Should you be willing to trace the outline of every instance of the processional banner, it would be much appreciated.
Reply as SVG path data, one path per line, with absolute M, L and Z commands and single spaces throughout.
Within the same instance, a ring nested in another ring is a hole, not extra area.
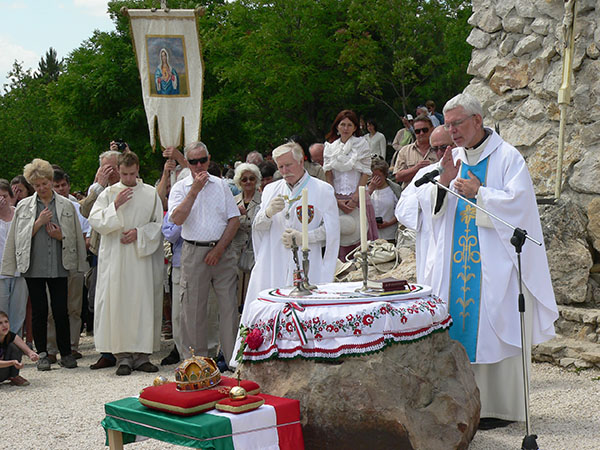
M 151 145 L 155 148 L 155 134 L 159 135 L 161 147 L 185 145 L 200 139 L 204 66 L 198 36 L 196 10 L 133 10 L 129 9 L 124 12 L 130 16 L 131 33 L 139 71 Z

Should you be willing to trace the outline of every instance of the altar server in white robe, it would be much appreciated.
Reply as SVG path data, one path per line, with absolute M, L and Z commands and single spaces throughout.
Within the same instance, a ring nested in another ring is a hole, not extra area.
M 481 416 L 491 426 L 502 426 L 508 421 L 523 421 L 525 417 L 523 377 L 521 362 L 521 338 L 518 293 L 517 255 L 510 241 L 513 230 L 434 185 L 429 184 L 417 189 L 417 195 L 431 198 L 434 205 L 433 232 L 437 236 L 435 262 L 432 280 L 433 292 L 448 301 L 453 323 L 449 335 L 462 343 L 471 362 L 481 397 Z M 543 237 L 533 185 L 522 155 L 492 130 L 483 127 L 483 110 L 477 99 L 467 94 L 459 94 L 444 106 L 445 125 L 458 147 L 454 152 L 447 150 L 441 162 L 443 170 L 438 181 L 508 222 L 527 231 L 530 236 L 541 242 Z M 544 245 L 540 246 L 526 240 L 522 250 L 523 279 L 526 310 L 527 359 L 530 363 L 531 346 L 549 340 L 555 335 L 554 322 L 558 316 Z
M 340 239 L 339 213 L 333 187 L 327 183 L 311 176 L 304 170 L 303 163 L 304 156 L 302 148 L 298 144 L 290 142 L 275 149 L 272 154 L 283 179 L 269 184 L 264 188 L 260 210 L 256 215 L 252 227 L 252 236 L 256 262 L 251 274 L 241 321 L 242 325 L 260 291 L 273 287 L 292 286 L 295 266 L 291 249 L 293 236 L 299 248 L 302 244 L 301 231 L 301 199 L 302 191 L 305 187 L 308 192 L 309 221 L 308 225 L 309 257 L 309 281 L 313 284 L 327 283 L 333 281 Z M 233 355 L 234 359 L 239 347 L 239 335 Z M 301 264 L 302 258 L 302 250 L 298 249 L 298 258 Z M 232 358 L 231 365 L 238 365 Z M 321 247 L 325 247 L 324 254 Z
M 95 343 L 97 351 L 114 353 L 117 359 L 117 375 L 128 375 L 134 370 L 153 372 L 159 370 L 149 360 L 149 354 L 159 349 L 162 306 L 162 276 L 164 260 L 161 229 L 162 219 L 162 203 L 155 189 L 138 179 L 139 161 L 135 153 L 127 152 L 118 157 L 119 182 L 105 189 L 99 196 L 90 213 L 89 223 L 101 236 L 98 258 L 98 270 L 95 301 Z
M 416 239 L 415 246 L 417 283 L 431 286 L 431 272 L 435 263 L 434 254 L 435 238 L 432 232 L 432 214 L 433 210 L 430 196 L 417 196 L 415 182 L 432 171 L 441 169 L 439 161 L 428 166 L 421 168 L 402 192 L 395 208 L 395 215 L 399 223 L 416 232 Z M 448 131 L 442 126 L 437 126 L 430 136 L 430 142 L 431 150 L 441 159 L 446 149 L 456 147 Z

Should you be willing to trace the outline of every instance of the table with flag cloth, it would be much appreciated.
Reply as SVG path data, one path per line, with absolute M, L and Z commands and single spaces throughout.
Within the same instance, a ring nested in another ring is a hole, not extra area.
M 261 292 L 256 300 L 246 304 L 245 321 L 242 325 L 251 335 L 243 352 L 243 361 L 257 361 L 275 358 L 335 359 L 347 355 L 363 355 L 379 351 L 394 343 L 414 341 L 435 332 L 447 329 L 452 323 L 446 303 L 431 293 L 431 287 L 411 283 L 409 293 L 391 293 L 384 295 L 365 294 L 355 291 L 362 286 L 362 282 L 320 284 L 312 295 L 304 297 L 290 297 L 291 288 L 268 289 Z
M 265 404 L 255 410 L 241 414 L 233 414 L 219 411 L 214 409 L 198 415 L 184 417 L 147 408 L 140 403 L 137 397 L 130 397 L 105 404 L 105 417 L 102 424 L 107 434 L 107 444 L 111 449 L 122 449 L 125 444 L 149 438 L 187 447 L 216 450 L 241 449 L 248 450 L 300 450 L 304 448 L 300 419 L 299 401 L 265 394 L 256 394 L 265 399 Z

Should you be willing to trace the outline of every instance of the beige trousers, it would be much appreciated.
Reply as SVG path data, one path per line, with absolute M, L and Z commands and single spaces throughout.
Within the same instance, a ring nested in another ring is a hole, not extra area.
M 203 356 L 208 356 L 208 332 L 210 328 L 210 320 L 208 304 L 210 286 L 214 289 L 217 299 L 219 315 L 219 334 L 221 346 L 226 362 L 231 359 L 239 321 L 236 293 L 237 287 L 237 260 L 236 255 L 229 246 L 216 266 L 208 266 L 204 261 L 205 256 L 212 249 L 208 247 L 199 247 L 184 242 L 182 250 L 180 287 L 179 338 L 181 344 L 180 353 L 184 359 L 191 355 L 189 348 L 193 348 L 196 355 Z

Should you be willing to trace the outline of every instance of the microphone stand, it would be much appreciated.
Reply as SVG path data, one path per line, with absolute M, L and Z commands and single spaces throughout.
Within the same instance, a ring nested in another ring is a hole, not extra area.
M 463 200 L 472 206 L 502 223 L 514 231 L 510 241 L 515 248 L 517 258 L 517 264 L 519 287 L 518 304 L 518 308 L 520 316 L 521 340 L 521 350 L 524 385 L 525 414 L 526 424 L 526 435 L 523 440 L 521 450 L 540 450 L 536 441 L 538 436 L 531 433 L 529 397 L 529 376 L 527 364 L 527 360 L 525 324 L 525 301 L 523 293 L 521 259 L 521 251 L 526 239 L 527 239 L 541 247 L 542 243 L 528 235 L 526 230 L 516 227 L 483 208 L 456 192 L 443 185 L 433 178 L 438 174 L 425 174 L 423 178 L 427 180 L 422 183 L 430 182 L 449 193 Z

